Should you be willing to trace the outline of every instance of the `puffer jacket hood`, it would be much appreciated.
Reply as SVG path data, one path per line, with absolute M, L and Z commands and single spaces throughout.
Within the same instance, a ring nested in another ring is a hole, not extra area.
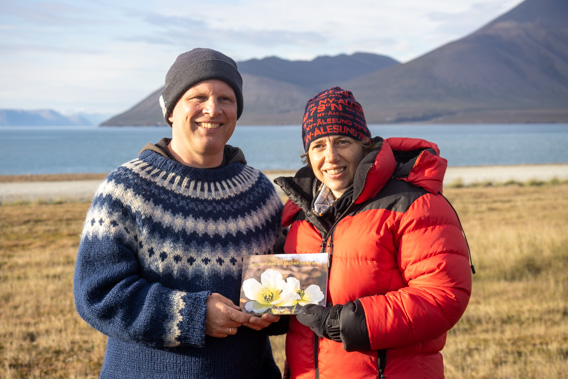
M 443 187 L 443 181 L 447 167 L 447 160 L 441 157 L 438 146 L 434 143 L 422 139 L 408 138 L 388 138 L 386 141 L 391 147 L 393 151 L 397 165 L 393 178 L 406 181 L 412 184 L 425 189 L 431 193 L 442 193 Z

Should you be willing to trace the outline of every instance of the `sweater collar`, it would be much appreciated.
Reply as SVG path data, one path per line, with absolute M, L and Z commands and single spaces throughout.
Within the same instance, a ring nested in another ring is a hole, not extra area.
M 244 154 L 240 148 L 229 145 L 225 145 L 224 149 L 223 160 L 222 164 L 216 168 L 223 167 L 236 162 L 247 164 Z M 139 157 L 143 152 L 148 150 L 156 152 L 164 157 L 172 160 L 177 161 L 170 153 L 167 147 L 171 140 L 171 138 L 163 138 L 157 143 L 147 143 L 142 150 L 138 153 Z

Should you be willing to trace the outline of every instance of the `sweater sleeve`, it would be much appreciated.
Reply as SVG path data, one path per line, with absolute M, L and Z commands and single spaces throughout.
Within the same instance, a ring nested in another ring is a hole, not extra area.
M 397 246 L 396 256 L 399 267 L 407 286 L 385 294 L 361 298 L 371 348 L 375 350 L 411 344 L 439 337 L 455 325 L 464 312 L 468 303 L 471 291 L 471 274 L 468 256 L 468 248 L 455 212 L 447 201 L 440 195 L 427 194 L 415 201 L 397 225 L 394 234 L 395 242 Z
M 122 203 L 99 194 L 95 198 L 86 219 L 79 249 L 74 277 L 74 293 L 76 308 L 81 317 L 93 327 L 106 335 L 123 341 L 143 344 L 156 347 L 168 347 L 182 345 L 205 346 L 205 333 L 206 303 L 209 293 L 205 291 L 190 293 L 168 288 L 157 281 L 152 282 L 144 278 L 141 274 L 142 269 L 136 254 L 139 244 L 134 217 Z

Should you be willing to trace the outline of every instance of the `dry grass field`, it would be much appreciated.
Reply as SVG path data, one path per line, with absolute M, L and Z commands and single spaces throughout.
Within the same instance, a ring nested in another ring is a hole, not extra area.
M 459 213 L 470 244 L 477 273 L 474 277 L 473 295 L 465 315 L 455 328 L 450 331 L 444 353 L 447 378 L 568 378 L 568 183 L 551 182 L 528 185 L 486 186 L 447 189 L 445 193 Z M 89 203 L 35 203 L 0 204 L 0 378 L 70 378 L 97 377 L 103 359 L 105 338 L 81 320 L 74 310 L 72 291 L 74 263 L 84 216 Z M 274 337 L 273 343 L 278 364 L 283 365 L 283 337 Z

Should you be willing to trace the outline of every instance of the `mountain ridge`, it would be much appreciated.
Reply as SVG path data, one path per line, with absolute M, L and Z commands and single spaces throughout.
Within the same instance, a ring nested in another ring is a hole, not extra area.
M 377 123 L 414 121 L 429 122 L 497 122 L 501 121 L 516 122 L 568 122 L 568 41 L 568 3 L 561 0 L 527 0 L 510 11 L 465 37 L 442 46 L 401 66 L 374 73 L 343 83 L 347 87 L 352 90 L 365 109 L 366 116 Z M 382 93 L 375 92 L 376 87 L 385 89 Z
M 275 56 L 238 62 L 239 69 L 243 77 L 244 111 L 239 121 L 240 125 L 299 125 L 301 121 L 306 101 L 322 90 L 337 85 L 352 91 L 363 106 L 368 124 L 393 123 L 543 123 L 568 122 L 568 0 L 526 0 L 514 8 L 487 23 L 468 35 L 443 45 L 423 55 L 403 64 L 387 56 L 362 52 L 349 55 L 321 56 L 309 61 L 290 61 Z M 146 126 L 165 125 L 158 102 L 162 86 L 127 110 L 102 122 L 102 126 Z
M 12 109 L 0 109 L 0 126 L 89 126 L 94 124 L 82 115 L 64 115 L 56 111 L 49 109 L 28 110 Z
M 263 125 L 295 124 L 302 116 L 303 108 L 307 100 L 318 92 L 337 83 L 337 76 L 346 79 L 355 78 L 370 72 L 401 64 L 401 63 L 389 57 L 383 55 L 367 53 L 355 53 L 350 55 L 342 54 L 335 56 L 321 56 L 309 61 L 291 61 L 276 57 L 268 57 L 261 59 L 254 59 L 236 63 L 243 78 L 244 113 L 239 120 L 240 124 Z M 166 125 L 158 104 L 158 99 L 163 87 L 162 86 L 128 110 L 102 123 L 101 126 L 147 126 Z
M 516 7 L 482 26 L 472 33 L 429 52 L 403 65 L 387 57 L 361 53 L 349 56 L 319 57 L 311 61 L 288 61 L 275 57 L 237 63 L 244 78 L 245 109 L 239 123 L 253 125 L 300 124 L 305 102 L 321 90 L 336 84 L 352 91 L 364 108 L 368 123 L 443 123 L 568 122 L 568 2 L 561 0 L 526 0 Z M 146 98 L 144 107 L 138 106 L 107 121 L 103 125 L 128 125 L 137 113 L 155 114 L 158 108 L 157 101 Z M 153 118 L 152 123 L 165 124 L 161 119 Z M 376 66 L 371 68 L 366 64 L 372 60 Z M 358 62 L 358 58 L 366 58 L 365 64 Z M 159 90 L 151 95 L 157 99 Z
M 239 123 L 253 125 L 300 124 L 306 101 L 322 90 L 335 85 L 351 90 L 363 106 L 368 123 L 485 123 L 568 122 L 568 2 L 563 0 L 525 0 L 516 7 L 491 21 L 464 37 L 441 46 L 404 64 L 395 61 L 388 57 L 364 53 L 317 58 L 312 61 L 288 61 L 275 57 L 237 63 L 244 77 L 245 108 Z M 144 112 L 148 115 L 157 113 L 159 90 L 141 107 L 136 107 L 105 122 L 104 125 L 129 125 L 135 119 L 130 117 Z M 160 117 L 154 117 L 152 123 L 165 124 Z

